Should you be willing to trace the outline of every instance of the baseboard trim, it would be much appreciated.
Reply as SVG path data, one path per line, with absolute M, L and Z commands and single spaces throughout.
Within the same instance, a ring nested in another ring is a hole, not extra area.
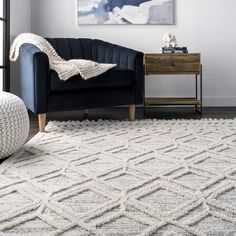
M 208 97 L 204 97 L 203 100 L 203 107 L 236 107 L 236 97 L 214 97 L 216 98 Z M 178 106 L 181 107 L 183 106 Z M 171 107 L 170 105 L 169 107 Z M 175 105 L 174 107 L 176 107 Z
M 203 106 L 206 107 L 236 107 L 236 97 L 224 97 L 208 98 L 207 97 L 203 99 Z

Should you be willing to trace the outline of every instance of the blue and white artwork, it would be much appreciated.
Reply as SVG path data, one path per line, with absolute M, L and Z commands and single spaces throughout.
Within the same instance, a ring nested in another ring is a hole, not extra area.
M 173 24 L 173 10 L 174 0 L 78 0 L 78 23 L 83 25 L 94 24 L 155 24 L 159 25 L 168 24 Z

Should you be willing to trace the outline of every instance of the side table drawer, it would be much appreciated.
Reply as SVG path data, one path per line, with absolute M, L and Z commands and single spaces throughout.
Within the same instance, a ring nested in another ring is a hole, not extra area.
M 167 54 L 162 54 L 158 53 L 160 54 L 145 54 L 145 70 L 147 75 L 150 74 L 200 74 L 201 72 L 201 56 L 199 53 Z
M 146 74 L 194 74 L 200 74 L 201 66 L 199 63 L 168 63 L 164 64 L 164 63 L 157 64 L 147 63 L 146 66 Z

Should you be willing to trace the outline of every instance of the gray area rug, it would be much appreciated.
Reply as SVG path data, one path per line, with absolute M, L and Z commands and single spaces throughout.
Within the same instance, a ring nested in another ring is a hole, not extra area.
M 0 235 L 76 235 L 153 235 L 157 236 L 184 235 L 224 235 L 231 236 L 236 235 L 236 120 L 144 120 L 133 122 L 124 121 L 72 122 L 51 122 L 47 127 L 47 133 L 37 134 L 23 149 L 6 161 L 0 167 Z

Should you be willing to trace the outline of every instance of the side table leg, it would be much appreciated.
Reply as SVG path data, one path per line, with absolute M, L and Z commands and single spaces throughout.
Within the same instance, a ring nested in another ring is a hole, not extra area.
M 198 98 L 198 76 L 196 73 L 195 78 L 195 96 L 197 100 Z M 198 105 L 195 105 L 196 112 L 198 109 Z
M 201 116 L 203 112 L 203 81 L 202 70 L 202 66 L 201 64 L 200 79 L 200 102 L 199 109 L 197 109 L 197 111 Z
M 201 108 L 201 113 L 202 113 L 203 99 L 203 90 L 202 92 L 203 88 L 203 83 L 202 80 L 203 80 L 202 76 L 203 78 L 202 73 L 202 66 L 201 64 L 201 68 L 200 81 L 200 97 L 201 105 L 200 110 Z
M 200 102 L 199 106 L 197 105 L 195 106 L 196 112 L 200 114 L 201 115 L 202 115 L 203 107 L 203 84 L 202 79 L 203 81 L 202 76 L 203 78 L 202 73 L 202 66 L 201 64 L 200 75 L 200 99 L 199 97 Z M 198 99 L 198 76 L 196 73 L 195 82 L 195 91 L 196 99 Z
M 143 111 L 143 116 L 145 119 L 146 115 L 146 105 L 145 100 L 144 98 Z

